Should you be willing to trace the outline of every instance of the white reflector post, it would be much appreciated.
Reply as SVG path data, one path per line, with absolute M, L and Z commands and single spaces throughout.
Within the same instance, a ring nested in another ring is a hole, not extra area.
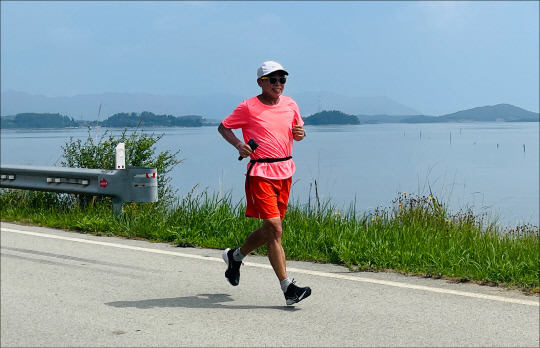
M 116 146 L 116 157 L 115 161 L 116 169 L 125 169 L 125 144 L 122 142 Z

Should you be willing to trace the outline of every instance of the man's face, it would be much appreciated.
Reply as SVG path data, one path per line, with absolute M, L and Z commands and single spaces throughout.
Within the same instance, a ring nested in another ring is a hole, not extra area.
M 277 99 L 281 95 L 283 91 L 285 86 L 286 76 L 283 72 L 277 72 L 261 77 L 259 80 L 259 85 L 262 89 L 262 93 L 270 97 Z

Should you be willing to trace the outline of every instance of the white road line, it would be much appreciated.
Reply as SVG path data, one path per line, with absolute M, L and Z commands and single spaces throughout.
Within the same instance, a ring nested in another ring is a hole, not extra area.
M 333 278 L 388 286 L 402 288 L 461 296 L 495 301 L 519 304 L 540 307 L 540 300 L 526 300 L 476 293 L 447 289 L 417 285 L 397 282 L 366 278 L 354 275 L 337 274 L 296 268 L 287 268 L 288 272 L 292 272 L 328 278 Z M 25 231 L 1 227 L 2 231 L 10 232 L 40 237 L 56 239 L 89 244 L 154 253 L 208 261 L 223 262 L 221 258 L 187 254 L 179 252 L 138 247 L 106 242 L 97 241 L 68 237 Z M 271 265 L 243 262 L 246 266 L 271 269 Z

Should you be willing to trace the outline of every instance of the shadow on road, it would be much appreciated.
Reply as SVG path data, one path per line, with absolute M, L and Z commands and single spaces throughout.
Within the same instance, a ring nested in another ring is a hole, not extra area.
M 121 308 L 125 308 L 132 307 L 142 309 L 147 309 L 159 307 L 163 308 L 168 307 L 199 308 L 205 309 L 210 308 L 237 309 L 273 309 L 289 311 L 294 311 L 300 309 L 292 306 L 264 306 L 242 305 L 228 305 L 222 303 L 230 303 L 234 301 L 229 294 L 198 294 L 200 295 L 193 296 L 169 298 L 128 301 L 118 301 L 105 303 L 106 305 Z

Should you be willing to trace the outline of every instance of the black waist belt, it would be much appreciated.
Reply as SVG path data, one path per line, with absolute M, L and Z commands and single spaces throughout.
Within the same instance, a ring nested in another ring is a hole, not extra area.
M 279 158 L 266 158 L 254 159 L 250 160 L 250 165 L 247 172 L 246 177 L 246 181 L 253 167 L 255 163 L 271 163 L 284 161 L 288 160 L 292 158 L 292 156 L 287 156 L 289 157 Z

